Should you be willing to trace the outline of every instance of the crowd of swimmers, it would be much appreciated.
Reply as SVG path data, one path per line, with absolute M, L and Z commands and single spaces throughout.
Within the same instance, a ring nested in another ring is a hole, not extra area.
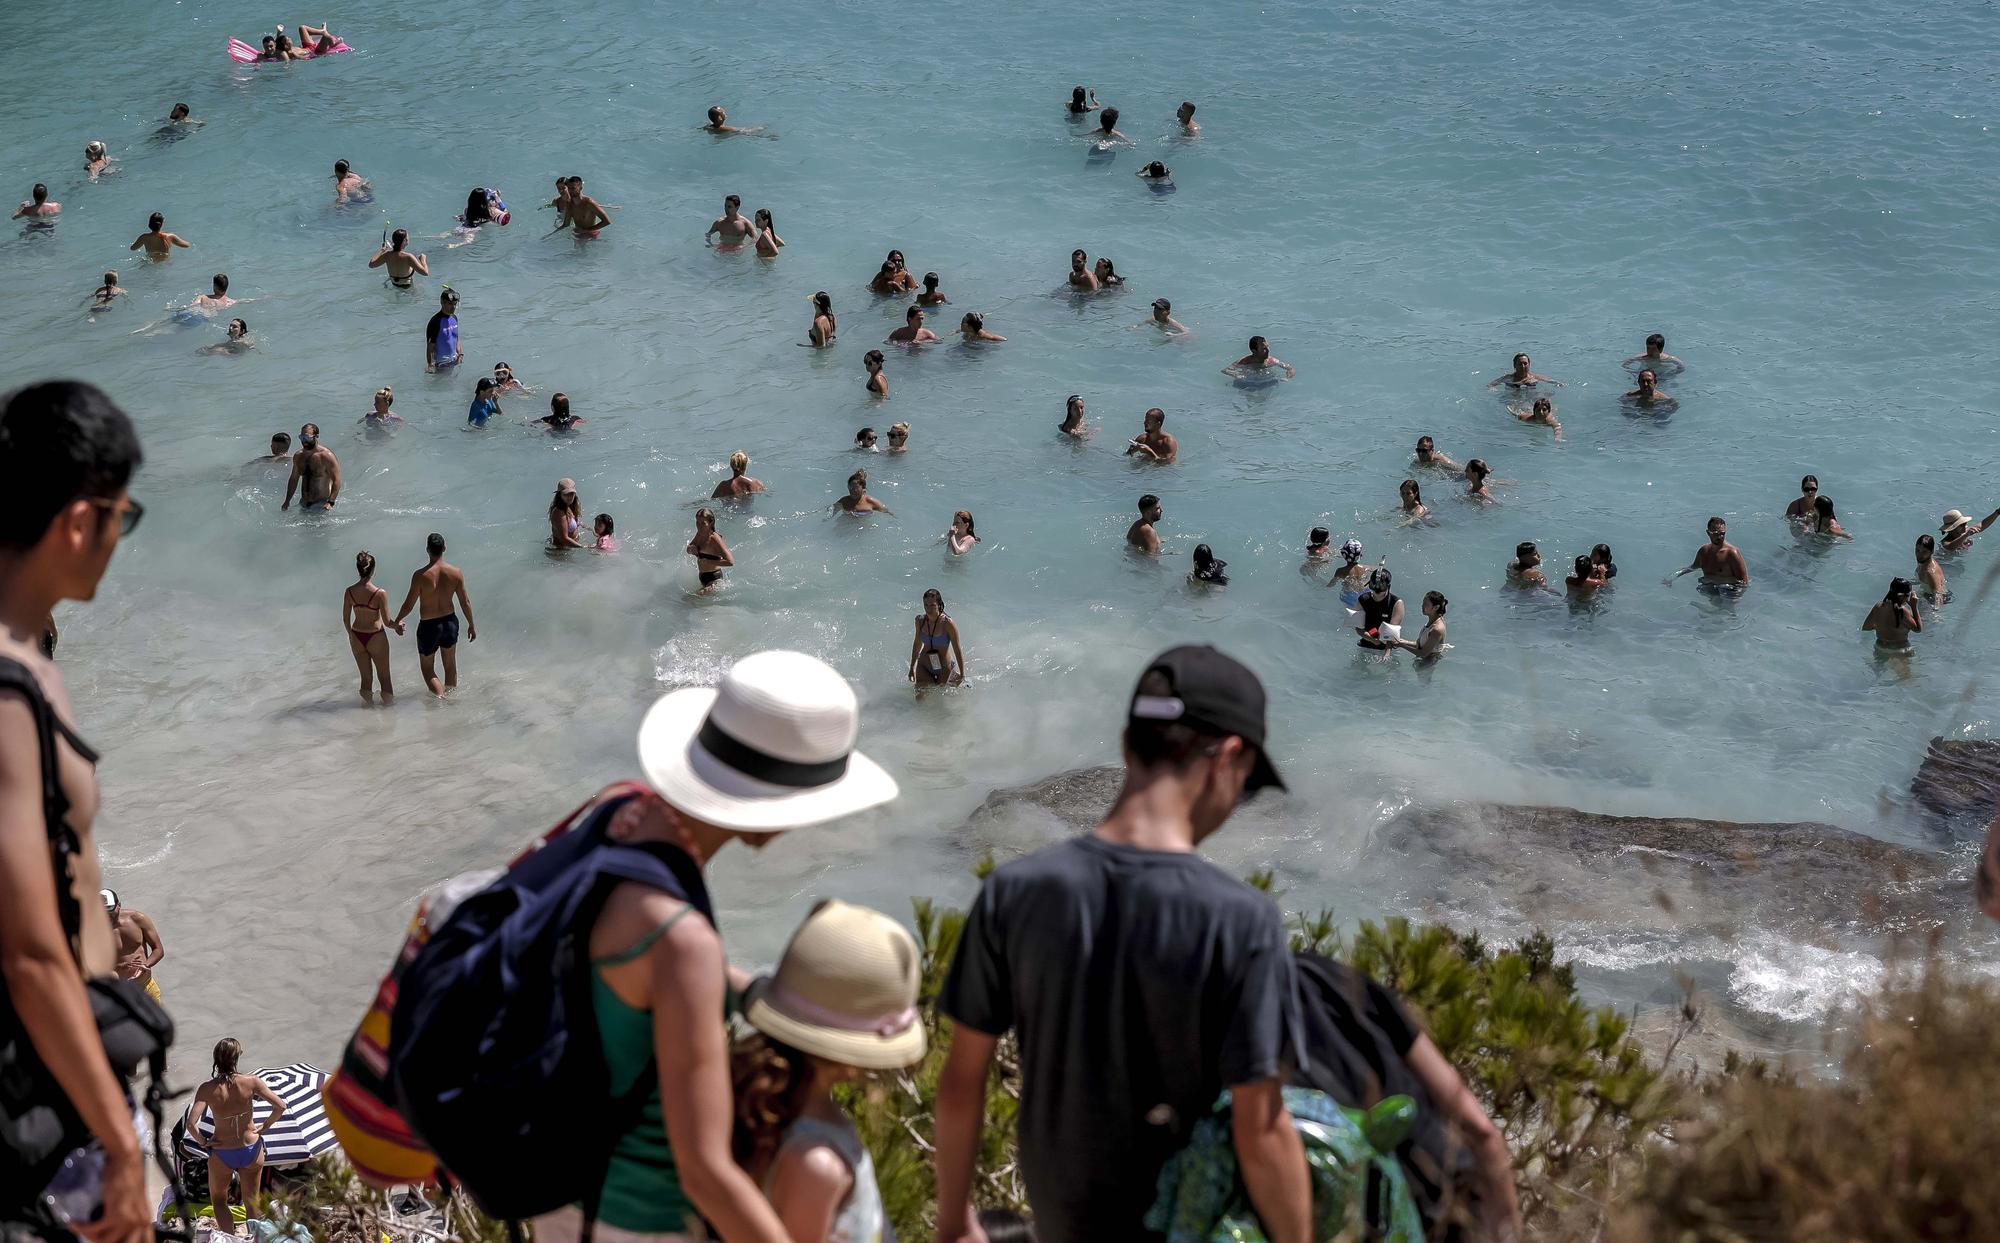
M 1331 575 L 1360 645 L 1434 661 L 1445 653 L 1446 596 L 1431 590 L 1420 599 L 1424 623 L 1414 639 L 1402 636 L 1406 608 L 1387 564 L 1363 565 L 1357 538 L 1340 546 L 1341 568 Z M 1942 548 L 1929 534 L 1919 540 L 1914 578 L 1898 577 L 1862 622 L 1882 650 L 1903 651 L 1923 626 L 1917 595 L 1941 605 L 1949 596 L 1937 554 L 1961 552 L 2000 512 L 1975 523 L 1953 509 L 1941 525 Z M 944 340 L 928 320 L 950 301 L 935 270 L 917 276 L 893 247 L 866 285 L 878 297 L 911 298 L 902 323 L 881 344 L 914 350 Z M 1412 474 L 1397 485 L 1403 526 L 1432 523 L 1421 474 L 1455 481 L 1469 501 L 1494 504 L 1492 467 L 1478 456 L 1459 464 L 1424 435 L 1417 442 Z M 1509 587 L 1592 600 L 1615 586 L 1617 571 L 1605 544 L 1575 558 L 1558 587 L 1543 571 L 1537 545 L 1524 541 L 1503 573 Z M 294 452 L 274 438 L 271 461 L 291 463 L 283 510 L 296 493 L 309 513 L 334 508 L 342 487 L 338 460 L 308 423 Z M 1563 435 L 1552 391 L 1566 386 L 1522 352 L 1485 386 L 1508 394 L 1507 412 L 1523 424 Z M 1620 403 L 1638 414 L 1669 415 L 1679 404 L 1660 384 L 1688 367 L 1657 332 L 1620 364 L 1635 375 Z M 1698 573 L 1700 590 L 1718 599 L 1735 599 L 1750 585 L 1750 567 L 1719 516 L 1689 562 L 1666 580 Z M 703 241 L 774 260 L 785 245 L 767 207 L 745 216 L 741 196 L 730 193 Z M 615 550 L 613 515 L 597 513 L 586 529 L 573 480 L 564 479 L 549 509 L 551 548 Z M 463 365 L 459 291 L 446 284 L 422 335 L 426 373 Z M 596 239 L 613 223 L 608 209 L 585 191 L 581 175 L 555 178 L 555 230 Z M 702 509 L 687 547 L 700 595 L 717 590 L 736 563 L 710 509 Z M 376 681 L 388 695 L 386 621 L 364 606 L 362 624 L 348 627 L 365 699 Z M 478 431 L 507 418 L 504 396 L 531 392 L 504 362 L 476 380 L 465 426 Z M 390 285 L 407 290 L 432 273 L 427 253 L 411 250 L 408 229 L 389 230 L 367 267 L 385 269 Z M 1784 514 L 1803 535 L 1829 540 L 1852 539 L 1813 476 Z M 1181 459 L 1163 407 L 1146 410 L 1123 454 L 1148 464 L 1171 467 Z M 1222 371 L 1241 385 L 1277 384 L 1298 374 L 1260 334 Z M 1119 111 L 1099 104 L 1093 90 L 1078 86 L 1063 109 L 1072 121 L 1096 120 L 1088 136 L 1099 148 L 1137 144 L 1118 129 Z M 1090 296 L 1125 284 L 1112 259 L 1073 249 L 1064 286 L 1073 295 Z M 453 232 L 462 239 L 511 216 L 496 190 L 475 186 Z M 956 625 L 945 617 L 953 659 L 942 664 L 919 651 L 911 663 L 912 679 L 956 685 L 965 678 Z M 191 246 L 155 212 L 130 248 L 160 262 Z M 1160 497 L 1148 491 L 1126 541 L 1138 555 L 1159 557 Z M 834 300 L 825 290 L 814 293 L 805 344 L 827 350 L 839 340 Z M 833 512 L 857 516 L 891 511 L 869 491 L 867 470 L 853 471 Z M 455 662 L 442 638 L 420 644 L 427 686 L 442 690 L 455 684 Z M 1201 590 L 1227 587 L 1227 565 L 1205 543 L 1192 550 L 1188 580 Z M 746 474 L 748 457 L 737 451 L 714 499 L 744 505 L 764 486 Z M 530 424 L 551 434 L 572 434 L 585 423 L 560 391 Z M 342 158 L 333 165 L 335 204 L 372 201 L 373 185 Z M 233 305 L 227 274 L 217 273 L 209 292 L 192 298 L 179 315 L 207 316 Z M 962 313 L 954 335 L 969 346 L 1005 343 L 977 310 Z M 867 394 L 889 398 L 888 353 L 872 347 L 862 354 Z M 368 432 L 387 432 L 401 422 L 385 384 L 361 421 Z M 959 510 L 943 538 L 951 554 L 966 555 L 978 542 L 970 513 Z M 1058 431 L 1077 440 L 1093 436 L 1081 395 L 1069 396 Z M 208 352 L 239 353 L 253 347 L 248 322 L 238 315 Z M 941 652 L 940 611 L 928 599 L 917 621 L 919 647 Z M 62 210 L 40 183 L 15 215 L 46 222 Z M 1172 336 L 1188 332 L 1163 296 L 1140 325 Z M 1309 535 L 1305 571 L 1333 564 L 1331 535 L 1317 528 Z M 127 295 L 113 271 L 90 298 L 93 310 L 110 309 Z M 719 136 L 761 134 L 764 128 L 733 126 L 718 105 L 701 128 Z M 323 28 L 302 26 L 299 46 L 323 54 L 338 40 Z M 887 428 L 887 453 L 907 453 L 911 426 L 900 420 Z M 1186 100 L 1173 117 L 1182 138 L 1198 137 L 1194 103 Z M 85 164 L 93 178 L 110 167 L 104 143 L 91 142 Z M 299 54 L 281 30 L 264 42 L 277 59 Z M 856 451 L 884 451 L 870 425 L 855 434 Z M 1171 183 L 1171 170 L 1156 160 L 1138 172 L 1153 183 Z M 186 104 L 176 104 L 169 124 L 193 124 Z M 431 673 L 431 656 L 445 651 L 445 677 Z M 457 569 L 444 567 L 463 591 Z

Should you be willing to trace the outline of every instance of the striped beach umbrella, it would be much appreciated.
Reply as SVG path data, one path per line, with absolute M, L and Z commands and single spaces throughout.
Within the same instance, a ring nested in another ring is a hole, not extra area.
M 330 1076 L 324 1071 L 302 1062 L 290 1065 L 253 1071 L 287 1106 L 276 1127 L 262 1134 L 266 1165 L 282 1166 L 300 1163 L 338 1146 L 321 1102 L 320 1085 Z M 200 1118 L 190 1121 L 182 1145 L 184 1154 L 205 1159 L 213 1133 L 213 1119 L 205 1108 Z M 254 1103 L 254 1121 L 262 1127 L 273 1110 L 260 1096 Z

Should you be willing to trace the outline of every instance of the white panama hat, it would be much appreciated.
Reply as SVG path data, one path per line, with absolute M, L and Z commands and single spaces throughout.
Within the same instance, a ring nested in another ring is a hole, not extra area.
M 651 786 L 670 805 L 692 817 L 721 828 L 751 832 L 775 832 L 823 823 L 884 804 L 897 796 L 897 784 L 882 768 L 854 749 L 859 727 L 858 699 L 845 679 L 826 663 L 800 652 L 776 650 L 753 654 L 732 666 L 718 687 L 685 689 L 662 696 L 644 717 L 637 738 L 640 763 Z
M 920 954 L 910 933 L 885 914 L 830 899 L 817 905 L 793 936 L 773 974 L 756 980 L 746 994 L 744 1018 L 757 1031 L 809 1054 L 863 1069 L 884 1070 L 909 1066 L 925 1057 L 927 1034 L 918 1009 Z

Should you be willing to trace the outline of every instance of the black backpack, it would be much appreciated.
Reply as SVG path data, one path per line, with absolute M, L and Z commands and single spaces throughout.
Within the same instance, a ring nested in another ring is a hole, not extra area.
M 687 902 L 713 923 L 708 894 L 696 862 L 673 846 L 614 844 L 604 834 L 614 812 L 633 796 L 628 790 L 582 810 L 483 890 L 463 901 L 433 934 L 402 977 L 390 1027 L 388 1076 L 398 1111 L 452 1177 L 488 1215 L 513 1222 L 581 1202 L 592 1220 L 614 1143 L 636 1120 L 658 1081 L 650 1071 L 621 1099 L 613 1101 L 591 1000 L 590 931 L 611 890 L 624 881 L 641 882 Z
M 37 1212 L 39 1197 L 65 1158 L 91 1141 L 93 1135 L 39 1056 L 4 985 L 0 980 L 0 1221 Z M 142 1066 L 150 1073 L 143 1102 L 152 1114 L 157 1137 L 161 1121 L 166 1053 L 175 1035 L 171 1018 L 136 982 L 106 977 L 83 981 L 107 1061 L 122 1082 L 129 1084 Z M 82 912 L 73 890 L 74 861 L 81 844 L 67 821 L 69 804 L 59 781 L 55 715 L 27 666 L 0 656 L 0 687 L 18 692 L 35 716 L 41 767 L 44 820 L 61 924 L 73 951 L 81 938 Z
M 1475 1207 L 1470 1203 L 1476 1166 L 1475 1154 L 1456 1139 L 1421 1080 L 1410 1067 L 1405 1056 L 1420 1030 L 1392 992 L 1361 972 L 1318 954 L 1295 954 L 1307 1066 L 1293 1073 L 1293 1083 L 1325 1092 L 1341 1105 L 1366 1110 L 1388 1096 L 1407 1095 L 1418 1105 L 1417 1120 L 1396 1153 L 1429 1240 L 1462 1238 L 1465 1224 L 1475 1220 Z

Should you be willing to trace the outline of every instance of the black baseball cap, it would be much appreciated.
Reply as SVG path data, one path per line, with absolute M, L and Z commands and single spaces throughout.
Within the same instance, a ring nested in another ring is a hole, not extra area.
M 1245 794 L 1267 788 L 1287 789 L 1267 754 L 1265 726 L 1266 692 L 1251 669 L 1209 645 L 1175 647 L 1155 658 L 1142 676 L 1130 706 L 1128 720 L 1176 723 L 1212 735 L 1236 735 L 1255 748 L 1256 763 L 1245 784 Z M 1165 679 L 1165 694 L 1142 694 L 1155 673 Z

